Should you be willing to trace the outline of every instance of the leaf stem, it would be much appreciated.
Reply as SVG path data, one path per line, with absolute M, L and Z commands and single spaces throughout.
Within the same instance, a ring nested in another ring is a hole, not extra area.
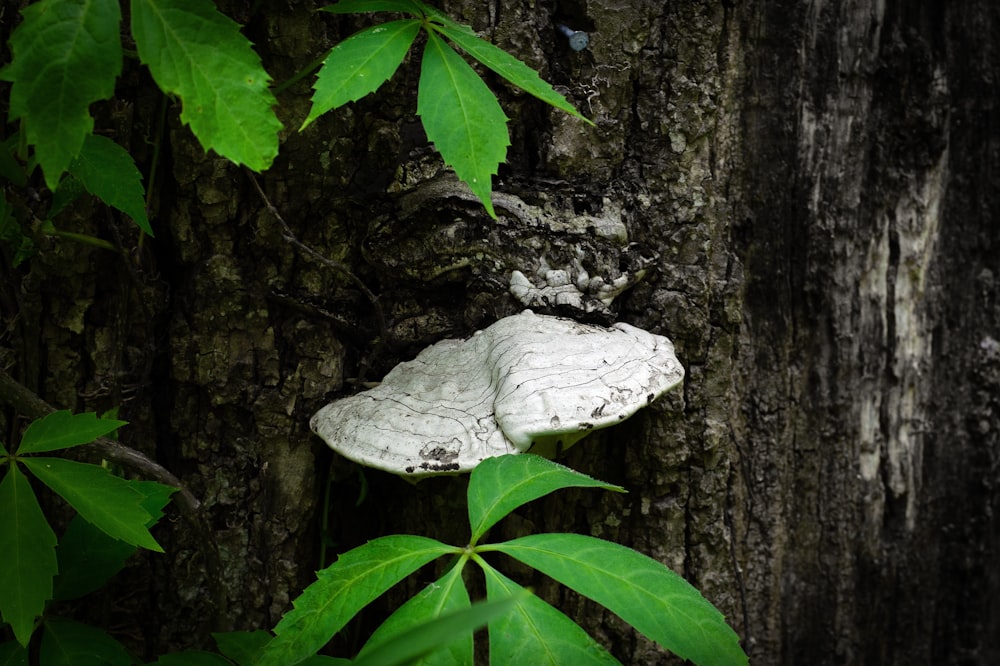
M 112 251 L 118 253 L 119 249 L 109 242 L 86 234 L 53 229 L 47 233 L 49 235 L 68 239 L 96 247 Z

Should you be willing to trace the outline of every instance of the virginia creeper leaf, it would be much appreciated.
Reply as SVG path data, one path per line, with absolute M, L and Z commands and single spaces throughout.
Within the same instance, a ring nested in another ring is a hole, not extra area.
M 91 135 L 86 139 L 79 155 L 71 164 L 69 168 L 70 173 L 81 182 L 88 191 L 108 205 L 121 211 L 130 217 L 143 232 L 152 237 L 153 233 L 145 209 L 145 193 L 142 183 L 142 178 L 130 154 L 112 140 L 101 136 Z
M 521 594 L 498 600 L 477 603 L 465 608 L 449 612 L 434 619 L 420 624 L 382 644 L 364 656 L 360 656 L 353 662 L 355 666 L 393 666 L 413 663 L 416 659 L 435 650 L 451 641 L 454 637 L 466 634 L 485 624 L 494 618 L 510 611 L 514 605 L 530 594 L 526 589 Z
M 57 571 L 56 538 L 41 509 L 27 479 L 16 464 L 11 464 L 9 471 L 0 484 L 0 615 L 12 628 L 16 639 L 23 646 L 27 646 L 33 631 L 35 618 L 41 614 L 47 601 L 52 597 L 52 580 Z
M 104 631 L 88 625 L 62 618 L 51 618 L 46 620 L 40 648 L 40 663 L 50 666 L 131 666 L 132 660 L 128 652 L 123 646 Z
M 623 546 L 585 535 L 552 533 L 532 535 L 480 548 L 504 552 L 606 607 L 648 637 L 682 658 L 698 664 L 745 665 L 748 661 L 739 644 L 739 637 L 726 623 L 721 613 L 684 579 L 659 562 Z
M 341 42 L 331 50 L 318 74 L 310 112 L 300 129 L 304 128 L 319 116 L 332 109 L 361 98 L 373 92 L 395 73 L 413 42 L 420 28 L 420 20 L 409 19 L 386 23 L 362 30 Z
M 163 510 L 170 500 L 171 496 L 179 490 L 175 487 L 148 480 L 128 480 L 129 486 L 143 497 L 140 503 L 142 507 L 151 517 L 145 527 L 152 527 L 164 514 Z
M 0 666 L 29 666 L 29 654 L 28 649 L 15 641 L 11 640 L 4 643 L 0 643 Z
M 203 148 L 212 150 L 238 164 L 243 164 L 256 171 L 267 169 L 278 152 L 278 133 L 282 126 L 271 107 L 277 103 L 267 86 L 270 78 L 248 40 L 240 33 L 239 25 L 217 11 L 214 3 L 201 0 L 131 0 L 131 29 L 141 61 L 148 66 L 154 79 L 162 90 L 182 99 L 181 121 L 190 126 Z
M 121 570 L 129 557 L 138 550 L 135 546 L 113 538 L 84 519 L 78 514 L 73 519 L 60 539 L 57 549 L 58 573 L 54 580 L 53 599 L 66 600 L 82 597 L 102 587 L 106 581 Z
M 579 118 L 592 125 L 591 121 L 580 114 L 565 98 L 539 77 L 536 71 L 512 55 L 479 37 L 464 25 L 450 23 L 442 25 L 434 25 L 435 29 L 463 49 L 466 53 L 516 86 L 542 101 Z
M 74 414 L 65 410 L 51 413 L 31 423 L 25 431 L 18 449 L 18 454 L 46 452 L 68 448 L 88 443 L 99 437 L 106 435 L 126 424 L 127 422 L 111 419 L 100 419 L 93 412 Z
M 583 666 L 587 665 L 602 666 L 622 665 L 604 647 L 599 644 L 575 622 L 536 596 L 529 596 L 519 603 L 514 610 L 492 620 L 489 626 L 490 664 L 518 664 Z M 484 569 L 488 599 L 504 598 L 522 591 L 522 587 L 491 567 L 481 559 L 476 559 Z
M 325 11 L 336 14 L 359 13 L 366 13 L 384 11 L 415 14 L 419 16 L 422 12 L 419 4 L 409 0 L 342 0 L 336 4 L 321 8 Z
M 386 642 L 419 625 L 422 621 L 435 618 L 449 612 L 469 608 L 470 600 L 462 578 L 463 558 L 437 581 L 431 584 L 396 610 L 372 635 L 357 656 L 363 657 Z M 429 653 L 420 660 L 414 662 L 412 666 L 460 666 L 473 663 L 473 636 L 471 630 L 466 635 L 459 636 Z
M 88 109 L 91 103 L 111 97 L 114 92 L 114 84 L 122 68 L 122 52 L 119 34 L 120 10 L 117 0 L 40 0 L 21 10 L 24 20 L 15 30 L 9 41 L 13 55 L 11 63 L 0 72 L 0 79 L 13 82 L 10 95 L 10 120 L 23 119 L 27 142 L 35 147 L 35 154 L 49 189 L 55 190 L 63 173 L 82 148 L 85 139 L 93 131 L 93 119 Z
M 418 111 L 428 139 L 432 141 L 444 160 L 481 200 L 490 216 L 496 218 L 491 199 L 492 177 L 496 173 L 499 163 L 505 159 L 507 147 L 510 143 L 506 127 L 507 119 L 495 96 L 469 65 L 433 31 L 428 31 L 422 62 L 418 93 Z
M 621 492 L 626 492 L 619 486 L 605 483 L 534 454 L 500 456 L 484 460 L 472 471 L 468 488 L 468 510 L 472 534 L 471 543 L 475 544 L 491 526 L 521 505 L 560 489 L 571 487 L 592 487 Z
M 259 655 L 271 638 L 270 632 L 262 630 L 242 631 L 218 632 L 212 634 L 221 653 L 240 666 L 249 666 L 255 663 Z
M 362 608 L 405 577 L 433 559 L 446 554 L 455 553 L 457 549 L 430 538 L 406 535 L 396 535 L 378 538 L 341 555 L 336 562 L 319 572 L 317 581 L 308 586 L 293 603 L 294 608 L 283 617 L 274 630 L 276 637 L 268 644 L 257 666 L 291 666 L 314 654 Z
M 163 552 L 146 527 L 152 517 L 143 507 L 144 495 L 133 488 L 128 481 L 113 475 L 107 470 L 99 466 L 59 458 L 43 457 L 26 457 L 20 459 L 35 476 L 69 503 L 81 516 L 112 537 L 157 552 Z

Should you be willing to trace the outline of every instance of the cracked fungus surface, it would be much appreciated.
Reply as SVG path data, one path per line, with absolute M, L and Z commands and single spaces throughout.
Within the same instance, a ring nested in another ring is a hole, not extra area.
M 483 459 L 508 453 L 532 452 L 549 455 L 568 447 L 592 431 L 621 422 L 682 381 L 684 373 L 669 339 L 621 322 L 607 328 L 553 316 L 537 315 L 528 310 L 501 320 L 465 340 L 443 340 L 422 351 L 414 360 L 398 364 L 376 388 L 333 402 L 315 413 L 310 427 L 334 450 L 361 464 L 408 476 L 471 471 Z

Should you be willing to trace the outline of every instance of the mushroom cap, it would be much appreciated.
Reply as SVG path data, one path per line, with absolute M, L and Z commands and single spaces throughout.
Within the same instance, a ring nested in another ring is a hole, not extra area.
M 668 339 L 621 322 L 607 328 L 553 316 L 537 315 L 528 310 L 500 320 L 465 340 L 443 340 L 422 351 L 414 360 L 398 364 L 377 387 L 326 405 L 311 418 L 311 429 L 335 450 L 353 461 L 401 475 L 414 476 L 471 471 L 483 459 L 505 454 L 530 452 L 550 455 L 568 447 L 592 431 L 619 423 L 682 381 L 684 372 Z

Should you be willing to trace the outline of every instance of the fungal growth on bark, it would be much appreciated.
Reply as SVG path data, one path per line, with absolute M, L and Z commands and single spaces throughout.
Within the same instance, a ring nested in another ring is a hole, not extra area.
M 414 476 L 471 471 L 481 460 L 503 454 L 531 452 L 551 456 L 570 446 L 594 430 L 618 424 L 682 381 L 684 373 L 669 339 L 620 322 L 608 328 L 526 311 L 500 320 L 466 340 L 443 340 L 422 351 L 415 359 L 396 366 L 376 388 L 327 404 L 312 417 L 311 427 L 330 447 L 353 461 L 400 475 Z

